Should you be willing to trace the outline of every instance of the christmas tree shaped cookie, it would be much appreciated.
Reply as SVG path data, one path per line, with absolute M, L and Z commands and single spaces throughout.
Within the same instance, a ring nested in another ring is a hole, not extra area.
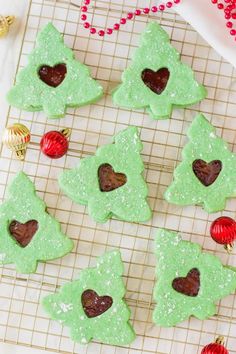
M 147 108 L 151 115 L 155 119 L 162 119 L 169 118 L 171 114 L 173 106 L 178 106 L 185 107 L 193 104 L 203 99 L 206 95 L 206 91 L 204 87 L 196 82 L 193 71 L 186 65 L 181 63 L 179 53 L 171 46 L 168 35 L 156 22 L 152 22 L 147 26 L 146 30 L 142 36 L 140 46 L 136 51 L 132 63 L 124 72 L 122 76 L 122 83 L 114 92 L 113 97 L 113 101 L 116 105 L 133 109 Z
M 73 247 L 73 242 L 63 234 L 60 229 L 60 224 L 46 212 L 46 207 L 44 203 L 35 193 L 35 187 L 28 177 L 21 171 L 15 178 L 8 189 L 8 198 L 0 207 L 0 264 L 8 264 L 15 263 L 18 273 L 31 273 L 36 272 L 37 262 L 50 260 L 61 257 L 70 252 Z
M 151 212 L 146 199 L 148 191 L 147 187 L 142 175 L 144 167 L 140 154 L 142 148 L 142 144 L 139 138 L 137 128 L 135 127 L 130 127 L 115 136 L 113 144 L 106 145 L 98 149 L 95 156 L 82 159 L 78 167 L 69 171 L 64 172 L 59 179 L 59 183 L 61 187 L 68 196 L 77 203 L 88 205 L 88 209 L 89 213 L 94 220 L 101 223 L 105 222 L 114 215 L 116 218 L 128 221 L 141 222 L 149 220 L 151 216 Z
M 16 85 L 12 88 L 8 94 L 8 100 L 11 105 L 27 111 L 39 111 L 43 110 L 49 118 L 61 118 L 65 113 L 66 107 L 76 107 L 92 103 L 99 99 L 103 93 L 102 87 L 94 80 L 90 76 L 88 68 L 75 59 L 73 51 L 64 44 L 62 36 L 50 22 L 38 35 L 37 40 L 36 47 L 29 56 L 29 64 L 19 72 L 16 78 Z
M 215 303 L 226 296 L 235 292 L 236 286 L 236 272 L 226 267 L 223 267 L 219 259 L 213 255 L 201 252 L 201 247 L 197 244 L 181 240 L 181 236 L 176 233 L 162 229 L 158 231 L 156 239 L 157 271 L 157 284 L 154 290 L 154 299 L 157 304 L 153 315 L 153 319 L 156 324 L 165 327 L 174 326 L 192 316 L 194 316 L 201 320 L 205 319 L 216 314 L 216 308 Z
M 117 345 L 125 345 L 130 343 L 135 339 L 135 334 L 129 322 L 130 315 L 130 311 L 123 299 L 125 292 L 125 288 L 121 277 L 123 273 L 123 266 L 119 250 L 105 253 L 98 261 L 96 268 L 89 268 L 82 271 L 78 280 L 68 283 L 62 287 L 59 293 L 47 296 L 43 301 L 44 308 L 49 314 L 52 319 L 57 320 L 70 328 L 72 340 L 85 344 L 94 339 L 106 344 Z
M 183 160 L 174 172 L 174 180 L 165 193 L 165 197 L 168 202 L 180 205 L 188 205 L 201 204 L 208 213 L 216 212 L 225 209 L 226 198 L 232 197 L 236 195 L 236 155 L 229 151 L 225 142 L 220 138 L 215 135 L 215 130 L 211 124 L 201 114 L 196 116 L 188 132 L 188 136 L 190 141 L 184 148 L 182 154 Z

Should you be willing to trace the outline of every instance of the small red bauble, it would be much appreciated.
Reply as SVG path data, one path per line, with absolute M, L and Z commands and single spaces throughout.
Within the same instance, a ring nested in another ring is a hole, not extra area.
M 234 21 L 236 18 L 235 10 L 236 6 L 236 1 L 234 0 L 211 0 L 212 3 L 216 5 L 219 10 L 221 11 L 223 10 L 225 14 L 224 16 L 226 20 L 228 20 L 232 18 Z M 233 36 L 236 41 L 236 33 L 235 24 L 234 24 L 230 21 L 226 21 L 226 27 L 232 30 L 229 31 L 229 32 L 231 36 Z
M 62 157 L 63 156 L 67 153 L 69 145 L 68 139 L 71 133 L 70 129 L 67 128 L 61 131 L 51 131 L 44 134 L 40 142 L 40 147 L 42 152 L 47 156 L 53 159 L 57 159 Z
M 202 354 L 229 354 L 228 350 L 224 347 L 223 343 L 224 341 L 222 337 L 221 337 L 217 339 L 215 343 L 212 343 L 204 347 L 201 353 Z
M 214 241 L 220 244 L 225 245 L 225 248 L 230 251 L 231 249 L 232 251 L 233 243 L 236 239 L 236 223 L 232 218 L 223 216 L 215 220 L 212 224 L 210 230 L 211 237 L 212 237 Z

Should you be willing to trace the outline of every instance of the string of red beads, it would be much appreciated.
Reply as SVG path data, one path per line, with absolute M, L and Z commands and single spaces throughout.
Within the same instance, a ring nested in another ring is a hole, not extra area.
M 226 27 L 229 28 L 231 37 L 233 35 L 236 41 L 236 30 L 232 21 L 236 19 L 236 0 L 211 0 L 212 3 L 216 5 L 218 9 L 224 11 L 224 15 L 226 20 Z
M 180 0 L 175 0 L 169 1 L 158 6 L 153 6 L 150 8 L 146 7 L 141 9 L 142 8 L 139 8 L 127 14 L 126 17 L 122 17 L 119 22 L 116 23 L 111 27 L 105 29 L 101 29 L 99 30 L 91 25 L 87 20 L 87 16 L 88 8 L 91 2 L 91 0 L 83 0 L 83 3 L 81 7 L 81 20 L 85 23 L 83 24 L 84 28 L 89 29 L 91 34 L 95 34 L 97 33 L 100 37 L 104 37 L 107 33 L 107 35 L 111 35 L 114 31 L 118 31 L 119 30 L 121 25 L 125 25 L 128 21 L 133 19 L 134 17 L 139 16 L 143 14 L 155 13 L 159 11 L 162 12 L 167 8 L 170 9 L 174 4 L 178 4 L 182 1 Z

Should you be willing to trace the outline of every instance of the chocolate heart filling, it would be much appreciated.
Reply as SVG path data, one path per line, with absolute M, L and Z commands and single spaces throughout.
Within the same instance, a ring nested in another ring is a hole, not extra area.
M 39 77 L 43 82 L 49 86 L 54 87 L 56 87 L 60 85 L 63 81 L 64 80 L 67 73 L 67 69 L 66 64 L 60 63 L 62 64 L 58 64 L 53 67 L 46 65 L 41 66 L 38 72 Z
M 112 305 L 113 303 L 113 299 L 109 296 L 100 296 L 93 290 L 89 289 L 89 290 L 84 291 L 81 297 L 81 302 L 85 313 L 88 318 L 93 318 L 98 316 L 102 314 L 108 310 Z
M 208 163 L 203 160 L 199 159 L 198 159 L 193 162 L 192 167 L 194 173 L 201 183 L 206 187 L 211 185 L 215 182 L 219 175 L 222 169 L 222 162 L 219 160 L 214 160 Z
M 180 277 L 173 280 L 172 285 L 173 289 L 177 291 L 177 292 L 187 296 L 194 297 L 198 295 L 200 288 L 200 273 L 198 269 L 194 268 L 190 270 L 186 277 Z
M 168 68 L 162 68 L 156 71 L 156 72 L 150 69 L 144 69 L 142 72 L 141 76 L 142 80 L 147 87 L 151 90 L 158 95 L 160 95 L 165 89 L 167 85 L 170 75 Z
M 10 223 L 9 227 L 9 231 L 11 235 L 17 242 L 23 248 L 27 246 L 31 241 L 38 229 L 38 222 L 35 220 L 31 220 L 23 224 L 15 220 L 14 220 Z
M 105 163 L 100 166 L 98 170 L 98 175 L 100 190 L 103 192 L 109 192 L 114 190 L 122 186 L 127 183 L 127 178 L 125 174 L 121 173 L 117 173 L 115 172 L 110 164 Z

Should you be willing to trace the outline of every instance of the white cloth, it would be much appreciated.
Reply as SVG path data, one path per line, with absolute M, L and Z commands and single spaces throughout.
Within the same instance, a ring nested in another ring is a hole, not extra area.
M 224 58 L 229 62 L 236 68 L 236 42 L 233 37 L 229 34 L 229 29 L 225 27 L 226 21 L 224 17 L 224 10 L 217 10 L 217 5 L 213 5 L 210 0 L 181 0 L 181 3 L 175 6 L 176 11 L 189 23 L 193 26 L 202 37 Z

